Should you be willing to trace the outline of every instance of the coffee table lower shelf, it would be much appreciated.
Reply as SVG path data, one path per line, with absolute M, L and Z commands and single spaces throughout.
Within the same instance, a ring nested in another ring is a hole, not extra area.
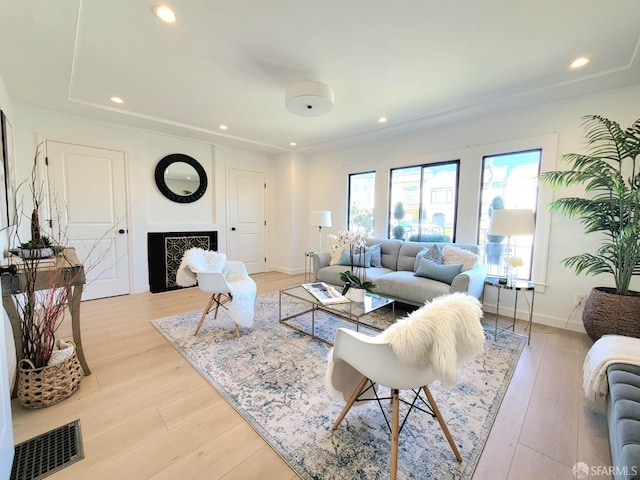
M 385 306 L 390 305 L 392 310 L 392 318 L 395 319 L 395 304 L 393 299 L 367 293 L 364 302 L 352 302 L 328 305 L 324 305 L 317 300 L 314 296 L 301 286 L 297 286 L 279 291 L 279 322 L 286 325 L 286 326 L 330 345 L 333 343 L 315 334 L 315 313 L 319 310 L 335 316 L 341 319 L 352 323 L 356 325 L 356 331 L 359 331 L 360 325 L 379 331 L 383 330 L 374 325 L 361 323 L 360 319 L 368 314 Z M 302 311 L 283 317 L 282 310 L 282 303 L 283 295 L 289 296 L 310 305 L 310 307 Z M 288 321 L 310 313 L 311 315 L 311 331 L 308 331 L 295 325 L 288 323 Z

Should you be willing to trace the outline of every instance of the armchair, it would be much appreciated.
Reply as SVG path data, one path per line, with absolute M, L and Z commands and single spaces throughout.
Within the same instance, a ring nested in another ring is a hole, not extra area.
M 455 293 L 434 299 L 374 338 L 346 329 L 338 329 L 334 342 L 334 348 L 330 354 L 326 381 L 332 396 L 339 401 L 346 401 L 346 405 L 332 426 L 333 431 L 337 428 L 351 408 L 357 402 L 377 400 L 382 410 L 384 404 L 380 400 L 391 399 L 391 480 L 396 479 L 397 473 L 399 434 L 412 409 L 416 408 L 436 418 L 457 460 L 463 461 L 459 451 L 428 387 L 435 379 L 451 385 L 456 382 L 458 365 L 483 351 L 484 332 L 480 322 L 482 312 L 478 299 L 466 294 Z M 413 401 L 404 401 L 399 394 L 399 390 L 413 390 Z M 400 401 L 409 405 L 409 410 L 401 423 L 399 416 Z M 391 397 L 383 398 L 378 396 L 378 385 L 389 387 Z M 387 413 L 383 412 L 388 425 Z
M 192 248 L 185 252 L 176 275 L 176 283 L 181 286 L 192 286 L 197 284 L 204 293 L 211 294 L 193 335 L 196 337 L 208 313 L 215 307 L 214 318 L 217 318 L 219 307 L 228 308 L 224 305 L 229 303 L 228 309 L 230 316 L 234 322 L 236 337 L 240 338 L 241 334 L 239 327 L 252 327 L 254 318 L 254 306 L 257 290 L 255 282 L 249 277 L 245 265 L 238 261 L 227 261 L 226 254 L 197 248 Z
M 233 301 L 234 282 L 245 282 L 249 277 L 245 266 L 242 262 L 236 261 L 226 261 L 226 274 L 221 272 L 209 271 L 191 270 L 196 274 L 199 288 L 203 292 L 211 295 L 194 332 L 196 337 L 208 313 L 214 308 L 214 319 L 217 319 L 218 311 L 220 306 L 224 306 L 225 303 Z M 234 321 L 236 337 L 239 338 L 241 334 L 238 323 Z

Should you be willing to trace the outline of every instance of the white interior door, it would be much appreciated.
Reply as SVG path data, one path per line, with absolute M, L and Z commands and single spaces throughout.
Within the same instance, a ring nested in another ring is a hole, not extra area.
M 51 197 L 55 200 L 51 206 L 52 234 L 54 238 L 60 236 L 66 237 L 66 246 L 75 247 L 78 256 L 84 264 L 87 283 L 82 295 L 83 300 L 129 294 L 129 268 L 126 211 L 125 167 L 124 152 L 51 141 L 46 141 L 47 179 Z
M 248 273 L 260 273 L 266 271 L 265 248 L 265 182 L 263 173 L 236 169 L 229 169 L 228 208 L 228 244 L 227 255 L 229 259 L 241 261 L 245 263 Z

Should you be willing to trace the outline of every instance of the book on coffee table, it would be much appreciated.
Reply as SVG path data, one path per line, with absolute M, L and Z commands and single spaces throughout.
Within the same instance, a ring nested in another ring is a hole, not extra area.
M 350 302 L 350 300 L 344 296 L 334 287 L 330 286 L 323 282 L 302 284 L 303 287 L 310 293 L 321 303 L 325 305 Z

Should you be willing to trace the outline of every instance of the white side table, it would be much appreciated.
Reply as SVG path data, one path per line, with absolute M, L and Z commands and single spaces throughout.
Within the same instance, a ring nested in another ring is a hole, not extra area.
M 489 286 L 497 288 L 497 299 L 495 321 L 494 340 L 497 339 L 498 327 L 498 321 L 500 305 L 500 295 L 502 290 L 515 290 L 515 299 L 513 313 L 513 320 L 511 326 L 501 330 L 501 331 L 511 329 L 516 335 L 522 335 L 516 332 L 515 333 L 516 313 L 519 293 L 530 291 L 531 293 L 531 301 L 529 307 L 528 331 L 527 338 L 527 344 L 530 344 L 531 331 L 532 325 L 532 319 L 535 295 L 535 286 L 532 282 L 517 280 L 509 284 L 500 284 L 498 277 L 487 277 L 485 280 L 485 287 Z

